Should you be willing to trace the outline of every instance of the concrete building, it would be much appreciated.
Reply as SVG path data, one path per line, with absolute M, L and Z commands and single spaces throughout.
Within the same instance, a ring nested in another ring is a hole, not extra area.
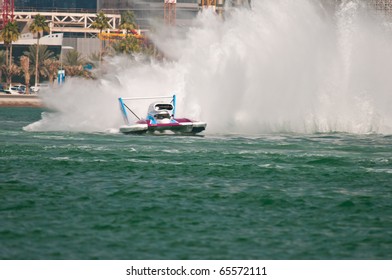
M 124 10 L 132 10 L 135 15 L 137 23 L 141 29 L 147 29 L 151 27 L 151 23 L 152 21 L 156 22 L 163 21 L 165 16 L 165 9 L 164 0 L 97 0 L 97 9 L 110 13 L 120 12 Z M 177 0 L 175 4 L 176 14 L 176 25 L 180 26 L 183 25 L 188 25 L 190 21 L 198 14 L 198 0 Z
M 164 16 L 164 0 L 15 0 L 15 11 L 21 12 L 22 11 L 28 12 L 29 11 L 47 12 L 90 13 L 96 13 L 101 10 L 109 14 L 119 14 L 125 10 L 132 10 L 135 14 L 137 24 L 139 25 L 141 29 L 148 29 L 151 25 L 151 21 L 163 20 Z M 198 0 L 176 0 L 176 19 L 177 25 L 187 25 L 191 19 L 195 17 L 198 11 Z
M 67 11 L 71 12 L 73 11 L 96 12 L 97 8 L 97 0 L 14 0 L 16 10 L 37 11 Z

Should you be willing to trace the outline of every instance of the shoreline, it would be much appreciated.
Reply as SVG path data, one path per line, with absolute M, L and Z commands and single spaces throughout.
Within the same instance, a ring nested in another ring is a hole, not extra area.
M 40 108 L 44 107 L 44 105 L 40 98 L 36 95 L 14 95 L 1 93 L 0 96 L 0 107 L 33 107 Z

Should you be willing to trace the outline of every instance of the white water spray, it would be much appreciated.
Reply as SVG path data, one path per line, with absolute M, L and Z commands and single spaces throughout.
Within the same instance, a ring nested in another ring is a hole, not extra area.
M 241 133 L 292 132 L 307 133 L 340 131 L 352 133 L 392 133 L 392 80 L 389 76 L 392 71 L 392 32 L 386 29 L 383 20 L 358 1 L 344 1 L 336 12 L 327 11 L 321 4 L 322 0 L 262 0 L 253 2 L 253 10 L 242 9 L 234 10 L 224 21 L 209 11 L 200 14 L 184 38 L 169 41 L 156 34 L 157 46 L 171 47 L 170 56 L 176 60 L 160 63 L 131 62 L 119 56 L 107 62 L 107 75 L 98 81 L 71 80 L 58 91 L 43 96 L 45 102 L 51 107 L 57 108 L 57 112 L 44 114 L 41 120 L 26 127 L 27 130 L 106 131 L 117 128 L 123 123 L 116 97 L 167 95 L 176 93 L 179 100 L 177 115 L 207 121 L 207 133 Z M 135 104 L 135 110 L 142 116 L 146 115 L 147 104 Z

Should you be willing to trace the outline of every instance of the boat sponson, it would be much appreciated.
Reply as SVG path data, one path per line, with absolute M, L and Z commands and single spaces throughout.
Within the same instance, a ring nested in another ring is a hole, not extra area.
M 161 123 L 153 124 L 148 120 L 141 120 L 136 123 L 131 125 L 127 125 L 120 127 L 120 132 L 127 134 L 135 134 L 149 132 L 159 132 L 164 133 L 162 132 L 170 131 L 175 133 L 186 134 L 195 134 L 204 131 L 206 127 L 206 123 L 202 122 L 193 122 L 188 119 L 176 119 L 175 118 L 176 122 L 166 123 Z
M 148 121 L 148 131 L 167 131 L 167 130 L 175 132 L 186 133 L 198 133 L 206 129 L 206 123 L 202 122 L 194 122 L 188 119 L 182 118 L 184 119 L 175 119 L 175 122 L 168 123 L 164 123 L 152 124 Z
M 141 124 L 138 123 L 130 125 L 125 125 L 120 127 L 120 132 L 127 134 L 130 133 L 142 133 L 147 131 L 148 129 L 148 124 Z

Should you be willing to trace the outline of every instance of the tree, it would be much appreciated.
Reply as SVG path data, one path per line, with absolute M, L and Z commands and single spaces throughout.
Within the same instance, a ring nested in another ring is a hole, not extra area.
M 5 51 L 1 50 L 0 51 L 0 65 L 6 65 L 6 55 Z M 3 70 L 1 66 L 0 67 L 0 84 L 2 81 Z
M 96 20 L 92 23 L 91 28 L 98 29 L 99 29 L 99 37 L 102 38 L 102 32 L 105 28 L 106 29 L 110 28 L 109 21 L 109 20 L 101 10 L 97 15 L 96 18 Z M 100 60 L 99 58 L 100 63 L 102 60 L 103 45 L 103 41 L 101 38 Z
M 20 69 L 17 65 L 13 64 L 12 64 L 8 67 L 4 67 L 3 70 L 5 72 L 6 76 L 6 81 L 7 85 L 11 85 L 12 76 L 19 75 L 20 71 Z
M 131 11 L 126 11 L 121 14 L 121 22 L 119 27 L 126 30 L 128 36 L 130 30 L 131 31 L 136 28 L 136 24 L 135 17 L 134 13 Z
M 0 71 L 2 76 L 4 74 L 5 77 L 7 77 L 7 71 L 8 67 L 7 64 L 0 64 Z M 5 60 L 5 55 L 4 58 Z
M 65 65 L 65 70 L 68 76 L 73 77 L 73 76 L 77 76 L 90 79 L 94 78 L 93 74 L 84 67 L 85 63 L 86 65 L 86 61 L 84 58 L 79 52 L 75 50 L 71 50 L 66 54 L 64 63 Z
M 24 93 L 29 94 L 30 94 L 30 61 L 29 57 L 24 55 L 25 56 L 21 56 L 20 59 L 21 69 L 23 73 L 25 78 L 26 92 Z
M 76 50 L 71 50 L 67 52 L 65 57 L 64 64 L 74 66 L 84 65 L 85 61 L 81 54 Z
M 90 54 L 87 60 L 87 64 L 88 63 L 93 67 L 97 67 L 99 64 L 99 60 L 100 58 L 99 53 L 95 52 L 94 52 Z
M 10 20 L 0 32 L 0 40 L 4 41 L 4 44 L 6 48 L 6 64 L 8 67 L 8 71 L 6 71 L 7 75 L 7 83 L 8 87 L 11 84 L 12 78 L 14 71 L 11 70 L 12 66 L 12 43 L 18 40 L 20 36 L 20 34 L 18 26 L 16 22 L 15 21 L 11 22 Z
M 44 71 L 45 72 L 44 76 L 47 77 L 48 77 L 50 84 L 53 85 L 54 79 L 56 76 L 60 67 L 60 61 L 56 59 L 52 58 L 48 58 L 43 61 Z
M 38 66 L 39 61 L 38 56 L 39 58 L 39 41 L 41 37 L 41 32 L 49 32 L 50 29 L 47 22 L 45 17 L 40 15 L 41 14 L 37 14 L 34 18 L 33 22 L 32 23 L 29 28 L 30 32 L 37 34 L 37 42 L 36 55 L 37 59 L 35 61 L 35 85 L 36 87 L 39 81 L 38 69 L 39 65 Z
M 32 71 L 33 75 L 34 73 L 36 78 L 35 83 L 36 86 L 37 84 L 40 76 L 42 76 L 46 77 L 47 73 L 47 69 L 46 71 L 44 64 L 44 61 L 51 58 L 54 58 L 54 53 L 50 51 L 46 45 L 42 45 L 37 48 L 37 45 L 32 45 L 29 47 L 29 51 L 24 52 L 24 55 L 28 56 L 32 65 L 35 65 L 35 67 Z
M 67 76 L 73 77 L 76 76 L 83 76 L 83 72 L 84 70 L 82 65 L 66 65 L 64 66 Z
M 126 54 L 128 55 L 136 53 L 138 53 L 141 51 L 141 47 L 139 41 L 139 40 L 132 36 L 128 36 L 123 39 L 116 42 L 113 46 L 114 50 L 118 53 Z

